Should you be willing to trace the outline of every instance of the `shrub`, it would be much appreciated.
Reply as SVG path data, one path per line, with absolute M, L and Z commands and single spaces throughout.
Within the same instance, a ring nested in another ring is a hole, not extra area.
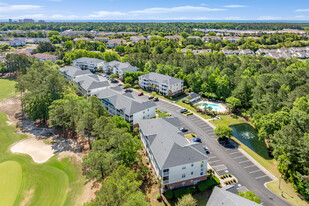
M 197 186 L 199 190 L 199 191 L 203 192 L 204 191 L 212 188 L 217 185 L 221 184 L 220 183 L 219 179 L 217 177 L 213 176 L 212 179 L 207 179 L 209 180 L 203 181 L 198 183 Z
M 159 193 L 157 193 L 156 198 L 158 201 L 161 200 L 161 194 Z
M 175 198 L 179 198 L 187 194 L 192 194 L 196 192 L 196 189 L 192 187 L 191 188 L 187 188 L 176 190 L 175 189 L 174 194 Z
M 174 195 L 173 191 L 169 190 L 167 191 L 166 191 L 164 195 L 165 195 L 166 198 L 170 200 L 173 199 Z
M 139 85 L 134 85 L 133 88 L 135 89 L 139 89 Z

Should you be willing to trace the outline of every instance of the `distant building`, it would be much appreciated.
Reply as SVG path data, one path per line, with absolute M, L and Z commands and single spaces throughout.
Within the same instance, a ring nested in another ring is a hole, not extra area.
M 152 72 L 141 76 L 139 76 L 139 86 L 144 89 L 151 90 L 155 91 L 162 94 L 166 96 L 174 96 L 178 94 L 183 92 L 183 80 L 178 79 L 170 76 Z
M 12 23 L 13 22 L 12 19 L 9 19 L 9 23 Z
M 126 44 L 126 40 L 122 39 L 112 39 L 107 42 L 107 47 L 110 48 L 125 44 Z
M 143 36 L 131 36 L 130 39 L 133 43 L 137 43 L 139 41 L 147 39 Z
M 201 99 L 199 98 L 202 97 L 198 94 L 194 92 L 190 92 L 189 95 L 184 99 L 187 101 L 192 103 Z
M 20 50 L 15 50 L 9 53 L 16 54 L 24 54 L 28 56 L 31 56 L 31 52 L 25 49 L 18 49 Z
M 58 57 L 54 55 L 43 53 L 39 53 L 32 55 L 37 58 L 41 61 L 46 61 L 50 60 L 50 61 L 54 62 L 56 61 Z
M 75 38 L 74 40 L 75 42 L 80 41 L 90 41 L 91 39 L 84 37 L 80 38 Z
M 96 37 L 95 36 L 94 41 L 101 41 L 108 42 L 109 41 L 109 37 Z
M 79 67 L 83 70 L 86 70 L 95 71 L 101 67 L 103 68 L 103 66 L 105 62 L 104 60 L 93 58 L 84 57 L 77 59 L 73 60 L 73 66 L 75 66 Z
M 164 36 L 164 38 L 171 40 L 173 39 L 177 40 L 175 39 L 181 39 L 181 37 L 177 35 L 173 35 L 175 36 Z
M 163 118 L 144 120 L 139 123 L 140 133 L 140 137 L 149 159 L 157 177 L 161 180 L 161 189 L 164 191 L 195 185 L 199 182 L 207 179 L 207 163 L 209 159 L 200 143 L 189 142 L 184 136 L 182 132 L 178 130 L 181 126 L 178 118 L 172 117 L 167 117 Z
M 45 20 L 40 20 L 37 22 L 41 23 L 45 23 Z
M 129 93 L 122 93 L 122 88 L 117 87 L 110 88 L 104 89 L 94 94 L 96 96 L 100 99 L 102 104 L 106 109 L 110 115 L 115 116 L 120 116 L 132 126 L 138 124 L 141 120 L 146 119 L 154 118 L 156 111 L 156 104 L 152 101 L 141 101 L 140 99 L 136 99 Z

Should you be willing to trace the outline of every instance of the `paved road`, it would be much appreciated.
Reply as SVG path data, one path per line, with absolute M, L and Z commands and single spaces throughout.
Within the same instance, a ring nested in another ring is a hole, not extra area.
M 270 181 L 272 179 L 257 167 L 237 149 L 232 149 L 226 148 L 222 146 L 216 141 L 217 137 L 213 132 L 213 129 L 205 122 L 195 115 L 187 116 L 184 115 L 179 112 L 179 107 L 172 103 L 161 100 L 157 102 L 158 109 L 171 113 L 173 117 L 178 117 L 181 122 L 183 126 L 187 128 L 201 138 L 203 145 L 208 147 L 210 151 L 209 158 L 210 158 L 209 163 L 220 175 L 227 173 L 231 173 L 233 175 L 238 179 L 238 183 L 237 188 L 240 191 L 247 191 L 245 190 L 255 191 L 256 195 L 261 198 L 263 205 L 272 206 L 286 206 L 291 205 L 267 189 L 263 184 Z M 132 94 L 134 97 L 146 100 L 148 96 L 137 97 L 137 93 L 133 92 Z

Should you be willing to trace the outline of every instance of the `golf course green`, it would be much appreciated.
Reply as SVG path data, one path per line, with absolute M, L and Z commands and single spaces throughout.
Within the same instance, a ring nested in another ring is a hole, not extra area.
M 82 175 L 81 166 L 71 162 L 67 157 L 59 162 L 57 154 L 46 162 L 42 164 L 35 163 L 30 156 L 19 154 L 14 154 L 10 152 L 10 145 L 27 137 L 26 135 L 17 134 L 15 125 L 8 126 L 6 122 L 8 120 L 6 115 L 0 112 L 0 206 L 27 205 L 40 205 L 49 206 L 76 205 L 79 197 L 83 191 L 85 178 Z M 12 96 L 14 93 L 14 82 L 9 80 L 0 79 L 0 101 L 5 98 Z

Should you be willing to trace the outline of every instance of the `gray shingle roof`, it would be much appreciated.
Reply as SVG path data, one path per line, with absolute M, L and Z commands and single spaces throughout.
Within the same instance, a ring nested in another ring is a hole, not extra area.
M 208 201 L 206 206 L 257 206 L 261 204 L 259 204 L 242 197 L 232 193 L 228 191 L 229 187 L 227 188 L 221 188 L 215 187 Z
M 79 83 L 80 86 L 87 91 L 90 90 L 95 89 L 102 88 L 110 86 L 109 82 L 107 81 L 100 81 L 97 75 L 93 74 L 91 75 L 87 75 L 79 76 L 74 79 L 74 82 Z
M 89 70 L 83 70 L 78 67 L 72 66 L 69 66 L 61 68 L 60 67 L 59 71 L 64 73 L 72 78 L 76 77 L 76 76 L 92 74 Z
M 83 57 L 79 58 L 73 61 L 83 62 L 92 63 L 104 63 L 105 61 L 100 59 L 94 58 Z
M 117 88 L 108 88 L 100 91 L 94 94 L 100 99 L 105 99 L 113 105 L 116 109 L 123 110 L 124 113 L 128 115 L 133 115 L 133 114 L 156 106 L 156 104 L 152 101 L 139 102 L 131 96 L 126 94 L 122 94 Z
M 188 142 L 181 132 L 179 131 L 180 123 L 178 118 L 170 117 L 166 117 L 164 118 L 159 118 L 155 119 L 143 120 L 139 123 L 140 128 L 145 136 L 148 138 L 149 144 L 152 152 L 160 169 L 168 168 L 200 161 L 208 160 L 208 157 L 205 153 L 204 149 L 200 143 L 196 143 Z
M 170 76 L 157 73 L 152 72 L 141 76 L 143 78 L 149 79 L 155 81 L 160 82 L 158 83 L 163 83 L 168 85 L 173 84 L 180 83 L 184 81 Z
M 106 65 L 112 67 L 116 67 L 124 72 L 131 71 L 133 71 L 140 70 L 136 67 L 131 65 L 127 62 L 123 63 L 118 61 L 110 61 L 112 62 L 107 62 Z

